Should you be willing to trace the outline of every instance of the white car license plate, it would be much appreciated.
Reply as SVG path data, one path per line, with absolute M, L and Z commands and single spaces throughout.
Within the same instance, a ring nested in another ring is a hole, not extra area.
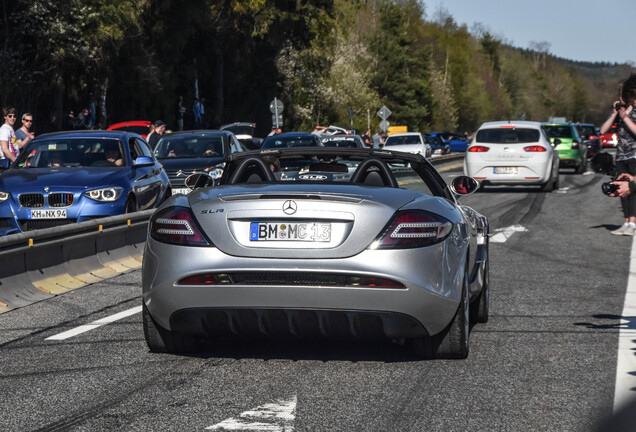
M 300 223 L 294 222 L 290 223 L 286 222 L 282 223 L 274 222 L 250 222 L 250 241 L 294 241 L 317 242 L 329 242 L 331 239 L 331 223 L 322 223 L 306 222 Z
M 173 188 L 172 190 L 172 194 L 182 194 L 186 195 L 190 193 L 191 191 L 191 189 L 187 188 Z
M 494 174 L 517 174 L 518 170 L 517 167 L 494 167 Z
M 30 219 L 63 219 L 67 218 L 67 214 L 66 209 L 45 209 L 41 210 L 29 210 L 28 217 Z

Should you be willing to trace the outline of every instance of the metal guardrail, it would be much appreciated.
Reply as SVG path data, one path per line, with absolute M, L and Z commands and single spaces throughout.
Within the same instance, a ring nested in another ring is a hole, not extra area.
M 133 213 L 102 218 L 84 222 L 8 235 L 0 238 L 0 313 L 31 304 L 117 275 L 141 267 L 142 263 L 143 248 L 146 240 L 148 222 L 155 209 Z M 463 159 L 464 154 L 453 154 L 429 159 L 434 166 L 454 160 Z

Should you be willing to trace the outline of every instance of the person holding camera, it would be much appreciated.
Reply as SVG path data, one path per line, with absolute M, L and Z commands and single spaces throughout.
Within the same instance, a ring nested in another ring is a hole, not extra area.
M 603 134 L 609 131 L 612 125 L 616 125 L 617 136 L 616 169 L 619 175 L 616 179 L 631 179 L 636 173 L 636 111 L 633 107 L 636 103 L 636 74 L 632 74 L 619 88 L 619 100 L 614 102 L 612 106 L 612 111 L 610 115 L 600 128 L 600 133 Z M 622 226 L 611 233 L 615 235 L 635 236 L 636 232 L 636 196 L 629 193 L 629 180 L 626 185 L 619 185 L 616 195 L 621 196 L 621 203 L 625 220 Z

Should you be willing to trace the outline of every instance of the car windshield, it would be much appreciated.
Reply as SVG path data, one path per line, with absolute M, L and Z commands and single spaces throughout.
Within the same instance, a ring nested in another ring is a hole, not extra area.
M 225 156 L 223 143 L 223 139 L 221 135 L 212 136 L 206 135 L 188 135 L 184 136 L 174 135 L 169 135 L 161 138 L 158 143 L 154 151 L 155 156 L 159 159 L 174 158 L 205 158 Z
M 298 147 L 317 146 L 316 140 L 314 136 L 309 136 L 279 137 L 274 136 L 266 139 L 261 147 L 262 149 L 273 148 L 285 148 Z
M 224 126 L 220 129 L 225 130 L 227 130 L 232 132 L 236 135 L 246 135 L 253 136 L 255 128 L 255 126 L 251 125 L 234 125 L 230 126 Z
M 543 127 L 550 138 L 572 138 L 572 131 L 570 126 L 564 125 L 547 125 Z
M 496 144 L 523 143 L 537 142 L 540 138 L 540 133 L 538 129 L 524 128 L 498 128 L 494 129 L 482 129 L 477 132 L 476 138 L 476 142 Z
M 350 136 L 342 136 L 344 137 L 330 138 L 323 140 L 323 145 L 326 147 L 358 147 L 355 138 Z
M 385 146 L 401 145 L 420 144 L 421 142 L 419 136 L 413 135 L 408 135 L 406 136 L 389 136 L 386 141 Z
M 59 138 L 34 141 L 19 155 L 16 167 L 21 168 L 78 167 L 116 167 L 126 165 L 126 160 L 121 141 L 114 139 L 92 138 Z
M 251 156 L 229 162 L 220 181 L 220 185 L 251 183 L 278 183 L 309 184 L 354 185 L 408 189 L 422 193 L 441 196 L 445 193 L 430 172 L 433 168 L 424 161 L 414 167 L 407 160 L 397 156 L 385 159 L 376 158 L 365 155 L 354 157 L 339 153 L 335 155 L 316 152 L 299 155 L 280 155 Z

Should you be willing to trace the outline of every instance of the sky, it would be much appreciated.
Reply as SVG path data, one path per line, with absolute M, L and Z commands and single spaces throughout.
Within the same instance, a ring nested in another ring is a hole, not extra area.
M 636 42 L 633 27 L 636 22 L 636 0 L 442 0 L 424 0 L 427 19 L 433 20 L 440 7 L 445 9 L 459 25 L 466 24 L 470 32 L 474 23 L 479 23 L 494 36 L 506 43 L 519 48 L 530 48 L 530 42 L 546 42 L 550 44 L 549 53 L 555 56 L 578 61 L 621 63 L 628 62 L 636 63 Z

